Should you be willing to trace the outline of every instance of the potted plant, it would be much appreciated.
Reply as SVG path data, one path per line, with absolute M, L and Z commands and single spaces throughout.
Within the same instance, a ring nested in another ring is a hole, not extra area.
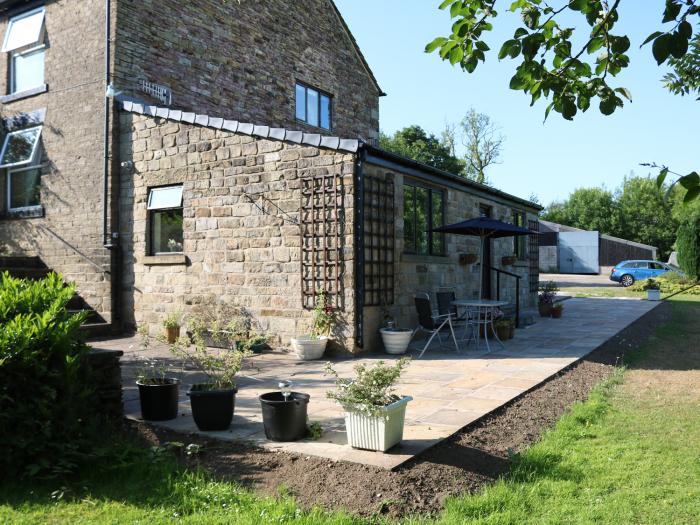
M 166 333 L 166 339 L 169 344 L 173 344 L 177 341 L 180 336 L 181 316 L 182 318 L 181 312 L 172 312 L 164 319 L 163 323 Z
M 344 410 L 348 444 L 354 448 L 380 451 L 384 452 L 402 441 L 406 406 L 412 397 L 394 395 L 394 386 L 409 362 L 409 358 L 403 358 L 388 366 L 381 360 L 373 367 L 361 364 L 355 365 L 355 378 L 341 378 L 329 362 L 326 367 L 327 373 L 335 377 L 336 389 L 328 392 L 327 396 L 340 404 Z
M 502 341 L 508 340 L 512 338 L 514 334 L 514 321 L 511 319 L 500 319 L 494 322 L 494 327 L 496 331 L 498 338 Z
M 301 360 L 313 360 L 321 358 L 325 350 L 331 332 L 333 327 L 337 321 L 337 312 L 329 302 L 327 292 L 323 291 L 317 294 L 316 303 L 313 312 L 313 322 L 311 334 L 296 338 L 292 338 L 291 343 L 293 349 Z
M 561 318 L 564 306 L 561 302 L 560 302 L 553 304 L 551 308 L 551 317 L 554 318 Z
M 384 347 L 386 353 L 394 355 L 401 355 L 405 353 L 412 338 L 416 331 L 404 328 L 399 328 L 391 316 L 387 307 L 383 305 L 382 309 L 384 321 L 384 327 L 380 328 L 380 333 Z
M 139 391 L 139 396 L 142 418 L 151 421 L 162 421 L 176 418 L 178 413 L 179 391 L 180 380 L 170 376 L 167 368 L 163 362 L 155 359 L 142 358 L 136 373 L 136 381 Z M 142 338 L 141 349 L 147 352 L 149 343 L 146 327 L 140 327 L 139 332 Z
M 647 300 L 652 301 L 660 301 L 661 298 L 660 293 L 660 283 L 653 279 L 648 279 L 643 288 L 647 293 Z
M 235 407 L 236 381 L 236 375 L 241 370 L 244 359 L 251 354 L 237 350 L 210 350 L 199 335 L 195 333 L 193 347 L 185 337 L 179 340 L 170 348 L 174 354 L 189 363 L 206 376 L 206 381 L 193 384 L 187 394 L 190 399 L 193 418 L 198 428 L 203 431 L 227 430 L 231 423 Z
M 547 281 L 539 286 L 538 303 L 538 309 L 541 317 L 547 317 L 551 316 L 552 305 L 556 296 L 556 294 L 559 289 L 554 281 Z
M 510 266 L 516 263 L 517 261 L 517 256 L 515 255 L 508 255 L 510 256 L 506 256 L 502 257 L 501 262 L 503 266 Z
M 207 347 L 228 349 L 235 348 L 242 350 L 248 350 L 258 353 L 267 347 L 267 337 L 258 333 L 253 327 L 251 317 L 237 317 L 230 321 L 224 328 L 220 327 L 218 321 L 214 320 L 209 322 L 201 316 L 189 318 L 187 335 L 194 343 L 194 334 L 198 333 Z
M 308 434 L 307 421 L 307 409 L 310 398 L 308 394 L 291 391 L 291 381 L 279 381 L 279 391 L 265 393 L 259 396 L 262 410 L 264 431 L 268 440 L 287 442 L 302 439 Z

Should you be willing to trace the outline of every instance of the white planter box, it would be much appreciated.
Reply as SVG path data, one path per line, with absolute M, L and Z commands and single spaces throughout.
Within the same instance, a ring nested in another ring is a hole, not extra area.
M 380 332 L 386 353 L 394 355 L 399 355 L 405 353 L 414 333 L 412 330 L 401 330 L 385 328 L 381 328 Z
M 659 301 L 661 300 L 660 291 L 661 290 L 647 290 L 647 299 L 650 301 Z
M 352 412 L 345 411 L 345 419 L 348 444 L 354 448 L 364 449 L 384 452 L 400 442 L 403 438 L 406 404 L 413 399 L 409 396 L 404 396 L 403 398 L 382 409 L 383 414 L 374 417 Z
M 310 336 L 305 336 L 298 338 L 293 338 L 291 341 L 292 348 L 301 360 L 313 360 L 320 359 L 325 351 L 328 340 L 328 336 L 322 336 L 317 338 L 313 338 Z

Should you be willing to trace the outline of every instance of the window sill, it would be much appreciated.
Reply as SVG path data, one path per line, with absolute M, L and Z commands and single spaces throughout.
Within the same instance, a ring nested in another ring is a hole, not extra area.
M 144 265 L 148 266 L 165 265 L 187 265 L 188 263 L 187 257 L 183 254 L 173 254 L 171 255 L 167 255 L 145 256 L 139 261 Z
M 30 207 L 19 210 L 9 210 L 3 211 L 0 215 L 0 219 L 9 219 L 7 220 L 17 219 L 40 218 L 44 217 L 44 210 L 43 206 L 39 205 L 39 206 Z
M 44 93 L 48 91 L 48 84 L 44 84 L 41 86 L 20 92 L 9 94 L 4 96 L 0 96 L 0 103 L 7 104 L 19 100 L 31 97 L 40 94 Z

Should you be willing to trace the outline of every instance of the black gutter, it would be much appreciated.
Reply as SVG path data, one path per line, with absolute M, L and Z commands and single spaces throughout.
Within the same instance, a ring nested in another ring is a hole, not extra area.
M 104 77 L 105 77 L 104 96 L 103 163 L 103 183 L 102 206 L 103 210 L 102 227 L 103 246 L 109 250 L 113 247 L 110 235 L 108 231 L 108 207 L 109 185 L 109 134 L 111 102 L 106 90 L 110 84 L 110 66 L 111 54 L 110 49 L 111 21 L 111 0 L 105 0 L 105 66 Z
M 366 150 L 363 148 L 358 151 L 355 162 L 354 179 L 354 228 L 355 288 L 355 345 L 359 348 L 364 348 L 364 327 L 363 316 L 365 291 L 364 288 L 364 176 L 363 169 L 367 155 Z
M 541 211 L 543 207 L 530 201 L 515 196 L 489 186 L 475 182 L 464 177 L 450 173 L 371 145 L 363 143 L 361 147 L 367 151 L 366 161 L 378 165 L 438 184 L 450 186 L 456 189 L 467 187 L 473 191 L 489 196 L 493 196 L 528 207 L 534 210 Z

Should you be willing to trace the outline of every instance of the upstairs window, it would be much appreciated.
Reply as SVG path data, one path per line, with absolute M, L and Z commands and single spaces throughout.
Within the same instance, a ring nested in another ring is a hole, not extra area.
M 327 130 L 331 130 L 331 96 L 315 89 L 299 83 L 296 83 L 296 119 L 310 125 L 322 128 Z
M 404 183 L 404 253 L 410 254 L 444 256 L 445 250 L 444 233 L 434 233 L 433 229 L 444 225 L 444 193 L 440 190 Z
M 182 201 L 183 185 L 152 188 L 149 193 L 147 208 L 149 216 L 149 255 L 159 255 L 183 252 L 183 212 Z
M 40 87 L 44 84 L 44 55 L 45 51 L 44 38 L 44 19 L 45 9 L 41 7 L 13 17 L 9 20 L 3 43 L 2 52 L 10 53 L 10 67 L 9 90 L 10 94 L 17 93 Z
M 37 166 L 39 159 L 39 146 L 41 130 L 41 126 L 15 131 L 6 135 L 0 155 L 0 168 L 7 168 L 7 210 L 12 211 L 23 211 L 40 206 L 40 185 L 41 169 Z

